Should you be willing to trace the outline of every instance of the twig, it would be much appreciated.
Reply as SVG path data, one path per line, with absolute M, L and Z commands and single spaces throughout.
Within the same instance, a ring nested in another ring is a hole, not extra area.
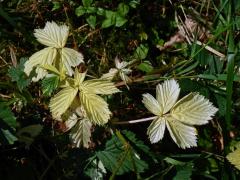
M 157 116 L 152 117 L 144 118 L 140 119 L 127 121 L 117 122 L 113 122 L 113 124 L 132 124 L 142 122 L 150 121 L 156 119 Z

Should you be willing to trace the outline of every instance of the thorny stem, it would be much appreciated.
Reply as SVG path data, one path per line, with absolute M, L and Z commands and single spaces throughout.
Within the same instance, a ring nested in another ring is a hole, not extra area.
M 127 121 L 117 122 L 113 122 L 113 124 L 132 124 L 142 122 L 150 121 L 156 119 L 157 116 L 152 116 L 154 117 L 151 117 L 139 119 Z

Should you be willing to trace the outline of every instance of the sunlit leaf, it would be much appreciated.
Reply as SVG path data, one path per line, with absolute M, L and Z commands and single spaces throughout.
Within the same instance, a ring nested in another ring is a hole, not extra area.
M 239 171 L 240 169 L 240 148 L 236 149 L 236 150 L 232 152 L 227 155 L 227 158 L 231 164 L 233 164 Z
M 119 92 L 119 91 L 112 82 L 104 80 L 98 79 L 100 80 L 96 79 L 98 80 L 93 79 L 95 80 L 88 80 L 83 82 L 82 85 L 82 90 L 83 90 L 88 93 L 99 94 L 111 94 Z
M 183 148 L 183 149 L 197 146 L 197 136 L 196 138 L 197 133 L 196 129 L 194 127 L 186 125 L 175 119 L 171 117 L 166 117 L 167 119 L 166 123 L 168 131 L 169 131 L 170 135 L 175 143 L 181 148 Z
M 208 121 L 212 119 L 212 117 L 218 110 L 219 109 L 215 108 L 209 100 L 203 97 L 203 96 L 196 93 L 190 93 L 190 94 L 184 97 L 176 103 L 171 111 L 171 115 L 176 119 L 184 123 L 190 124 L 193 125 L 200 125 L 208 123 Z
M 165 80 L 163 84 L 158 84 L 156 88 L 156 94 L 157 100 L 161 108 L 161 114 L 165 114 L 166 113 L 173 107 L 177 100 L 180 92 L 180 89 L 178 83 L 174 80 L 167 80 L 166 82 Z
M 166 125 L 166 121 L 165 119 L 160 117 L 161 118 L 158 118 L 154 120 L 153 121 L 148 128 L 147 133 L 147 134 L 149 137 L 151 143 L 156 143 L 162 139 L 164 135 Z
M 108 104 L 99 96 L 94 94 L 90 94 L 83 92 L 81 92 L 79 93 L 81 105 L 83 106 L 90 121 L 94 124 L 103 125 L 108 122 L 109 118 L 110 120 L 110 115 L 111 113 L 108 107 Z
M 147 93 L 145 94 L 143 94 L 143 99 L 142 101 L 146 108 L 152 113 L 156 115 L 161 115 L 162 109 L 159 104 L 158 102 L 151 94 Z
M 83 59 L 83 55 L 75 50 L 74 49 L 66 48 L 62 48 L 61 55 L 61 61 L 63 64 L 69 76 L 73 76 L 72 75 L 74 72 L 71 67 L 74 67 L 80 64 L 80 63 L 84 63 Z
M 52 113 L 52 116 L 55 118 L 59 118 L 69 107 L 72 103 L 77 94 L 78 90 L 79 89 L 75 88 L 69 86 L 63 89 L 54 96 L 50 101 L 50 102 L 49 106 Z
M 35 29 L 35 33 L 34 34 L 37 39 L 41 44 L 51 47 L 59 48 L 63 48 L 65 46 L 68 36 L 69 31 L 69 27 L 65 25 L 58 26 L 55 22 L 47 22 L 44 28 L 45 29 Z

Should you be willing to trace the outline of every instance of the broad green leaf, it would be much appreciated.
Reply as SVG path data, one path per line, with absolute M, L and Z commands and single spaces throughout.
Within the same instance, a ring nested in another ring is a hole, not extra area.
M 92 80 L 88 80 L 83 82 L 80 88 L 85 92 L 87 93 L 100 94 L 111 94 L 119 92 L 119 91 L 115 86 L 113 83 L 113 82 L 108 81 L 99 79 L 95 80 L 96 79 Z
M 96 16 L 90 15 L 92 16 L 89 16 L 86 20 L 92 29 L 95 29 L 96 23 Z
M 0 103 L 0 119 L 2 119 L 6 124 L 12 128 L 14 128 L 15 130 L 16 126 L 16 118 L 9 107 L 6 105 L 2 103 Z
M 68 75 L 71 76 L 72 76 L 74 72 L 71 67 L 75 67 L 81 63 L 84 63 L 83 59 L 83 55 L 75 50 L 74 49 L 66 48 L 62 48 L 61 55 L 61 61 L 63 64 L 66 70 Z
M 107 28 L 113 25 L 115 25 L 116 21 L 116 12 L 110 11 L 105 11 L 105 14 L 106 18 L 102 23 L 102 28 Z
M 122 17 L 123 15 L 123 17 L 127 15 L 129 11 L 129 6 L 124 3 L 120 3 L 118 6 L 117 11 Z
M 51 21 L 53 22 L 47 22 L 44 28 L 45 29 L 35 29 L 35 31 L 34 35 L 40 43 L 49 47 L 59 48 L 63 48 L 65 45 L 68 37 L 69 31 L 69 27 L 65 25 L 62 25 L 58 26 L 55 22 Z
M 86 12 L 86 8 L 82 6 L 79 6 L 79 7 L 75 9 L 75 13 L 77 16 L 81 16 L 85 14 Z
M 60 80 L 58 76 L 53 75 L 50 77 L 44 78 L 42 82 L 41 83 L 42 90 L 44 95 L 50 96 L 53 92 L 53 91 L 57 89 L 59 83 L 59 79 Z
M 166 125 L 166 121 L 165 119 L 160 117 L 161 118 L 158 118 L 152 121 L 152 122 L 148 128 L 147 130 L 147 134 L 149 137 L 151 143 L 156 143 L 162 139 L 164 135 Z
M 137 172 L 139 173 L 144 172 L 144 170 L 148 168 L 148 166 L 145 161 L 141 160 L 140 158 L 132 148 L 129 149 L 129 151 L 125 149 L 125 147 L 121 140 L 115 135 L 113 135 L 111 139 L 106 143 L 105 148 L 105 149 L 96 153 L 97 156 L 108 170 L 112 172 L 116 170 L 119 166 L 118 172 L 117 170 L 117 175 L 119 175 L 132 171 L 134 171 L 133 164 L 134 163 L 136 167 Z M 128 139 L 133 139 L 130 137 L 128 137 L 128 133 L 124 133 L 126 134 Z
M 82 0 L 83 6 L 88 7 L 92 4 L 93 0 Z
M 240 148 L 237 148 L 236 150 L 228 154 L 226 158 L 227 158 L 229 162 L 235 166 L 239 171 L 240 169 Z
M 16 136 L 14 136 L 9 130 L 1 129 L 0 127 L 0 129 L 2 132 L 4 136 L 7 140 L 9 144 L 14 144 L 14 142 L 18 140 Z
M 154 69 L 152 65 L 149 61 L 145 61 L 141 63 L 137 66 L 138 69 L 144 72 L 148 73 L 152 71 Z
M 158 84 L 156 88 L 156 94 L 157 100 L 161 108 L 161 114 L 165 114 L 166 113 L 173 107 L 177 100 L 180 92 L 180 89 L 178 84 L 175 80 L 171 79 L 173 80 L 167 80 L 162 84 Z
M 27 78 L 25 73 L 24 72 L 24 65 L 27 60 L 27 58 L 22 58 L 21 57 L 20 62 L 16 67 L 12 66 L 8 71 L 8 75 L 11 77 L 12 81 L 15 81 L 16 82 L 19 89 L 21 91 L 26 87 L 28 86 L 31 81 L 32 80 Z
M 50 106 L 50 111 L 52 112 L 52 116 L 57 119 L 67 110 L 72 103 L 77 94 L 78 90 L 77 88 L 70 87 L 66 87 L 56 94 L 50 101 L 49 108 Z
M 143 93 L 143 98 L 142 102 L 149 111 L 155 115 L 162 115 L 161 112 L 163 111 L 157 100 L 150 94 L 148 93 L 144 94 Z
M 111 113 L 108 107 L 108 105 L 104 100 L 104 99 L 97 95 L 93 94 L 88 94 L 87 92 L 83 92 L 83 91 L 79 93 L 81 105 L 83 106 L 90 121 L 94 124 L 103 125 L 108 122 L 109 118 L 110 120 L 110 115 Z
M 134 54 L 134 56 L 138 59 L 142 60 L 145 59 L 148 53 L 149 48 L 146 46 L 142 44 L 139 45 L 141 46 L 138 46 Z
M 127 19 L 123 17 L 118 15 L 117 13 L 116 16 L 116 20 L 115 25 L 116 27 L 120 27 L 124 25 L 127 21 Z
M 43 126 L 39 124 L 33 124 L 35 125 L 31 125 L 21 128 L 17 133 L 17 137 L 18 135 L 19 141 L 25 142 L 28 147 L 32 144 L 32 143 L 34 140 L 34 138 L 40 134 L 43 128 Z
M 91 141 L 91 130 L 92 124 L 88 119 L 84 118 L 84 119 L 79 120 L 73 128 L 71 129 L 70 136 L 71 139 L 76 146 L 76 147 L 80 147 L 82 146 L 86 148 L 89 148 L 89 144 Z
M 52 10 L 53 11 L 57 10 L 61 8 L 61 3 L 56 1 L 52 2 L 53 5 Z
M 91 163 L 90 168 L 88 168 L 88 169 L 84 171 L 84 175 L 85 174 L 91 178 L 91 180 L 103 180 L 105 176 L 107 173 L 107 172 L 102 162 L 96 158 L 97 159 L 94 159 Z
M 180 165 L 176 166 L 177 170 L 177 174 L 174 176 L 173 180 L 186 180 L 191 179 L 192 172 L 193 170 L 193 166 L 194 166 L 192 162 L 188 162 L 190 163 L 186 163 L 185 165 L 181 165 L 180 167 Z
M 37 52 L 33 54 L 25 64 L 24 72 L 29 76 L 30 73 L 34 67 L 39 66 L 37 65 L 44 66 L 46 64 L 52 64 L 55 59 L 57 55 L 57 50 L 55 48 L 49 47 L 48 48 L 44 48 L 44 49 Z M 33 78 L 34 81 L 36 81 L 43 78 L 47 73 L 47 71 L 40 67 L 37 67 L 36 70 L 37 77 Z
M 167 128 L 169 132 L 171 137 L 176 144 L 181 148 L 183 148 L 183 149 L 197 146 L 197 136 L 196 138 L 197 133 L 196 129 L 194 127 L 186 125 L 175 119 L 171 117 L 166 117 L 166 122 Z
M 190 94 L 184 97 L 177 102 L 172 109 L 171 112 L 172 117 L 184 123 L 186 123 L 192 125 L 200 125 L 208 123 L 208 121 L 212 119 L 212 118 L 218 110 L 219 109 L 215 108 L 209 100 L 204 98 L 205 97 L 196 93 L 190 93 Z
M 129 2 L 129 6 L 133 8 L 135 8 L 140 4 L 140 0 L 133 0 Z

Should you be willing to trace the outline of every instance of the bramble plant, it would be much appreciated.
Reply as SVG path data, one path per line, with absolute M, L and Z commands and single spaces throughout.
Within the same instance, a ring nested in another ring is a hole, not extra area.
M 14 1 L 0 1 L 0 22 L 0 57 L 1 61 L 0 80 L 0 176 L 9 179 L 92 179 L 96 180 L 107 179 L 144 179 L 148 180 L 159 179 L 239 179 L 240 175 L 239 115 L 240 99 L 238 86 L 240 81 L 239 70 L 240 45 L 239 41 L 240 19 L 240 3 L 234 0 L 213 2 L 208 1 L 200 2 L 144 1 L 135 0 L 123 1 L 96 1 L 92 0 L 72 1 Z

